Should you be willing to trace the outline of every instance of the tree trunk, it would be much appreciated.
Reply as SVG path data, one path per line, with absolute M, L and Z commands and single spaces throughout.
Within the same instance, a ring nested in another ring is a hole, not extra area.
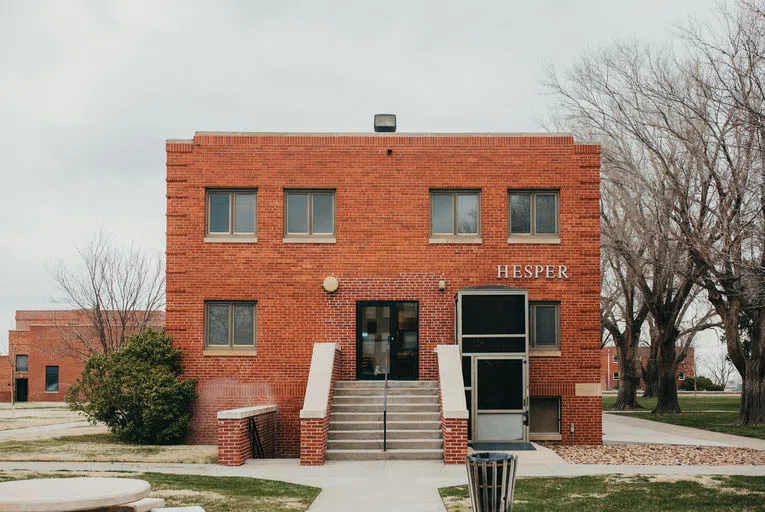
M 644 389 L 643 398 L 653 398 L 658 396 L 658 367 L 656 355 L 652 352 L 647 361 L 646 366 L 643 372 Z
M 655 414 L 676 414 L 681 412 L 678 401 L 676 382 L 676 374 L 677 368 L 675 346 L 674 339 L 662 343 L 659 351 L 658 370 L 658 400 L 656 408 L 651 412 Z
M 622 346 L 617 348 L 619 355 L 619 360 L 618 364 L 619 372 L 619 386 L 616 403 L 612 406 L 611 410 L 625 410 L 644 409 L 637 401 L 636 397 L 641 378 L 641 365 L 638 357 L 637 344 L 636 340 L 631 343 L 627 342 Z
M 742 390 L 739 420 L 742 425 L 765 425 L 765 378 L 762 360 L 758 359 L 747 359 L 745 363 L 746 365 L 746 371 L 742 381 Z

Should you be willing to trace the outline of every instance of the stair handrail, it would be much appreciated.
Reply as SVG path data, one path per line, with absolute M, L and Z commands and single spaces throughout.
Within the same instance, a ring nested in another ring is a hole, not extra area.
M 387 339 L 386 362 L 386 368 L 384 376 L 384 393 L 383 416 L 383 451 L 387 453 L 387 401 L 388 381 L 388 377 L 390 365 L 391 336 L 388 336 Z

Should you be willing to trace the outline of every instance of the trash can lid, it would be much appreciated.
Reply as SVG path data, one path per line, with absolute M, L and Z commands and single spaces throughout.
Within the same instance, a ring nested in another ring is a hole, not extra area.
M 467 456 L 471 462 L 478 462 L 487 461 L 487 462 L 498 461 L 496 462 L 503 461 L 511 460 L 516 456 L 512 454 L 501 452 L 476 452 Z

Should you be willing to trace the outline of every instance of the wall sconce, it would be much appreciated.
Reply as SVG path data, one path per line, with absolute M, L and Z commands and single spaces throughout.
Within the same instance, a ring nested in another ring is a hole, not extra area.
M 324 279 L 322 286 L 324 290 L 329 293 L 335 292 L 339 286 L 339 282 L 337 278 L 333 276 L 329 276 Z
M 445 280 L 439 280 L 438 283 L 438 287 L 439 291 L 445 291 L 446 287 L 446 284 Z

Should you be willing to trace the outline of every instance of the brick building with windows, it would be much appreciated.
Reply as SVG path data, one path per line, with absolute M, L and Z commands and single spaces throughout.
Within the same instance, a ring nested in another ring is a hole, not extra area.
M 457 463 L 468 443 L 561 442 L 587 444 L 601 444 L 599 285 L 599 145 L 575 143 L 571 134 L 335 134 L 198 132 L 191 140 L 167 140 L 167 331 L 184 353 L 184 374 L 199 380 L 190 442 L 218 442 L 240 412 L 219 411 L 256 405 L 276 405 L 276 455 L 301 458 L 302 463 L 322 463 L 325 458 L 438 458 Z M 381 456 L 383 394 L 388 394 L 389 450 Z M 309 403 L 320 403 L 318 414 Z
M 606 346 L 601 349 L 601 383 L 603 391 L 611 391 L 618 390 L 619 382 L 618 353 L 615 346 Z M 685 358 L 678 366 L 676 374 L 676 384 L 679 390 L 683 387 L 686 377 L 695 377 L 695 366 L 694 349 L 690 348 L 687 353 Z M 650 347 L 639 347 L 638 352 L 642 366 L 645 368 L 650 356 Z M 641 377 L 640 387 L 644 390 L 645 384 Z

